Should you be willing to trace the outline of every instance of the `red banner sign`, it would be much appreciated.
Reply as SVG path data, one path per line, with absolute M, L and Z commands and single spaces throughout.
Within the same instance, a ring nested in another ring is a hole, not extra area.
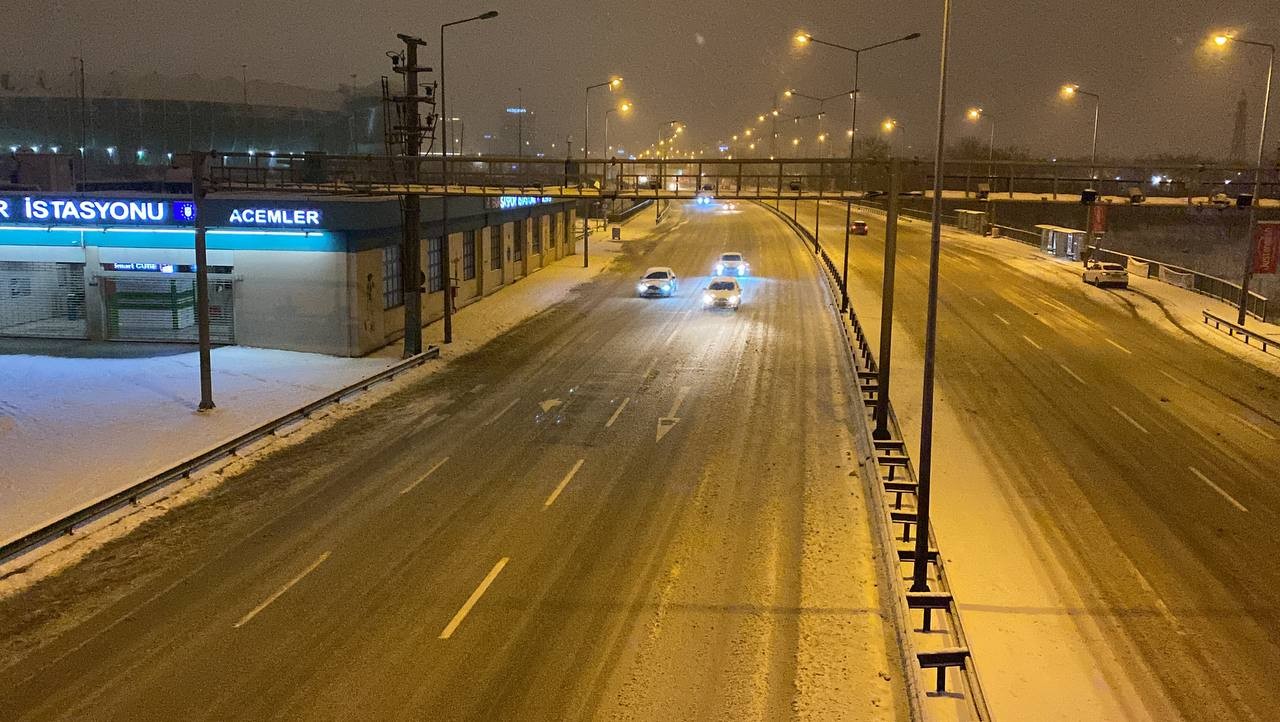
M 1258 222 L 1255 232 L 1254 241 L 1253 267 L 1252 272 L 1256 274 L 1276 274 L 1279 260 L 1280 260 L 1280 222 L 1274 221 Z
M 1090 231 L 1096 234 L 1102 234 L 1106 233 L 1107 219 L 1107 206 L 1098 202 L 1090 207 Z

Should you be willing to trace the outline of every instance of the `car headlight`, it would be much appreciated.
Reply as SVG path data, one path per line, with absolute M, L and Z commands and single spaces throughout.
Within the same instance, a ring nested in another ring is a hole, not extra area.
M 646 284 L 642 283 L 638 283 L 640 284 L 637 284 L 637 290 L 641 292 L 643 292 L 646 288 Z
M 719 274 L 723 273 L 723 268 L 724 268 L 723 264 L 716 264 L 715 269 L 715 273 Z
M 709 293 L 704 293 L 703 298 L 703 304 L 710 304 L 714 302 L 714 297 Z
M 731 295 L 728 300 L 731 305 L 737 305 L 739 302 L 739 295 Z
M 660 286 L 662 290 L 666 291 L 670 290 L 671 287 L 669 283 L 664 283 Z
M 740 266 L 738 269 L 738 275 L 743 275 L 747 272 L 747 268 L 744 266 Z

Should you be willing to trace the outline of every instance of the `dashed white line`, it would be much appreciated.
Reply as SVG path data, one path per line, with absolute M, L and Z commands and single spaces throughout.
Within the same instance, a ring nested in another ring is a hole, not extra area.
M 1025 335 L 1021 336 L 1032 346 L 1039 350 L 1043 350 L 1043 347 L 1029 337 Z
M 1238 502 L 1228 493 L 1212 481 L 1204 474 L 1194 467 L 1188 467 L 1192 473 L 1198 477 L 1205 483 L 1225 498 L 1240 511 L 1248 513 L 1248 509 Z
M 509 557 L 503 557 L 498 561 L 440 634 L 438 639 L 445 640 L 449 639 L 509 561 Z
M 626 397 L 619 405 L 606 423 L 604 428 L 610 428 L 616 421 L 622 412 L 629 403 L 631 397 Z
M 1119 408 L 1113 405 L 1111 407 L 1115 411 L 1132 425 L 1141 431 L 1145 434 L 1149 434 L 1150 432 L 1134 419 Z
M 517 397 L 481 425 L 484 426 L 488 426 L 495 422 L 508 411 L 516 405 L 521 400 Z
M 1237 414 L 1230 414 L 1232 418 L 1233 418 L 1243 425 L 1247 427 L 1269 440 L 1274 440 L 1276 438 L 1259 426 Z
M 1163 375 L 1172 381 L 1185 388 L 1189 388 L 1188 384 L 1162 369 L 1157 369 L 1159 373 Z
M 997 313 L 992 313 L 995 317 L 1006 325 L 1011 325 L 1011 322 L 999 314 Z
M 1071 369 L 1064 364 L 1058 363 L 1059 366 L 1068 374 L 1081 384 L 1083 385 L 1087 385 L 1084 379 L 1077 374 Z
M 972 300 L 979 305 L 985 308 L 986 304 L 982 300 L 975 296 L 970 295 L 971 300 Z
M 239 628 L 246 624 L 262 611 L 290 589 L 321 564 L 330 556 L 330 552 L 325 552 L 314 562 L 283 586 L 268 597 L 264 601 L 241 618 L 238 622 L 234 624 L 232 628 Z
M 585 461 L 585 459 L 579 459 L 573 466 L 553 491 L 544 502 L 544 509 L 550 507 L 556 500 L 567 485 L 576 474 Z
M 1118 343 L 1108 338 L 1104 339 L 1108 343 L 1127 354 L 1132 354 L 1132 351 L 1131 351 Z
M 642 373 L 642 379 L 647 379 L 654 370 L 659 359 L 656 355 L 648 365 Z
M 400 494 L 403 495 L 407 493 L 424 481 L 435 471 L 448 461 L 450 457 L 444 457 L 424 473 L 424 474 L 401 491 Z

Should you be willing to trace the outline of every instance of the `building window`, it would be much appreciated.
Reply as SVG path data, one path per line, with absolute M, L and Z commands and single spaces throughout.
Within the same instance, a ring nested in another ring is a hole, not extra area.
M 401 306 L 404 302 L 401 254 L 401 248 L 398 244 L 382 247 L 382 263 L 384 310 Z
M 428 293 L 437 292 L 443 290 L 443 268 L 444 260 L 442 252 L 442 239 L 438 237 L 430 237 L 428 241 L 428 252 L 427 256 L 428 272 Z
M 489 227 L 491 266 L 491 270 L 499 270 L 503 268 L 504 259 L 503 252 L 503 234 L 501 226 Z
M 476 230 L 463 231 L 463 241 L 462 274 L 463 280 L 470 280 L 476 278 L 476 256 L 478 239 Z
M 523 260 L 527 220 L 522 219 L 514 222 L 515 230 L 515 236 L 513 248 L 513 259 L 517 261 Z
M 540 217 L 531 218 L 532 226 L 532 253 L 537 254 L 542 254 L 542 225 Z

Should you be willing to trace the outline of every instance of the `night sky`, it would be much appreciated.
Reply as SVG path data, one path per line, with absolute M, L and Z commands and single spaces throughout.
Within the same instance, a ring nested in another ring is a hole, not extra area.
M 309 0 L 175 2 L 171 0 L 64 0 L 9 5 L 0 70 L 67 72 L 73 56 L 83 52 L 93 72 L 122 71 L 238 77 L 243 62 L 252 78 L 332 89 L 355 73 L 363 84 L 389 71 L 384 52 L 396 47 L 396 32 L 419 34 L 430 42 L 427 52 L 436 65 L 439 23 L 497 9 L 497 19 L 451 28 L 448 38 L 450 114 L 467 118 L 468 136 L 499 128 L 502 108 L 514 104 L 519 85 L 545 139 L 581 138 L 583 88 L 619 73 L 627 81 L 617 96 L 637 104 L 631 118 L 611 120 L 611 138 L 637 152 L 655 141 L 660 125 L 671 118 L 688 122 L 690 140 L 708 147 L 742 129 L 788 85 L 815 95 L 830 95 L 852 87 L 852 54 L 816 46 L 797 50 L 791 38 L 800 29 L 839 44 L 861 46 L 919 31 L 921 39 L 864 55 L 859 123 L 862 133 L 875 133 L 889 115 L 902 122 L 902 151 L 923 154 L 932 146 L 942 2 L 803 1 L 788 3 L 697 1 L 436 2 Z M 954 7 L 949 136 L 987 133 L 962 119 L 964 108 L 979 103 L 997 119 L 997 145 L 1021 145 L 1040 155 L 1087 155 L 1092 115 L 1087 103 L 1060 100 L 1057 88 L 1070 80 L 1102 95 L 1101 155 L 1192 152 L 1221 157 L 1229 146 L 1236 100 L 1243 90 L 1250 102 L 1249 144 L 1255 145 L 1267 56 L 1264 49 L 1235 45 L 1226 52 L 1207 52 L 1203 42 L 1213 29 L 1234 28 L 1244 37 L 1280 44 L 1280 13 L 1274 0 L 1109 0 L 982 2 L 959 0 Z M 598 150 L 606 92 L 594 91 L 592 144 Z M 848 101 L 832 101 L 827 129 L 845 131 Z M 811 114 L 813 103 L 793 100 L 785 107 Z M 1273 112 L 1270 147 L 1280 142 Z

